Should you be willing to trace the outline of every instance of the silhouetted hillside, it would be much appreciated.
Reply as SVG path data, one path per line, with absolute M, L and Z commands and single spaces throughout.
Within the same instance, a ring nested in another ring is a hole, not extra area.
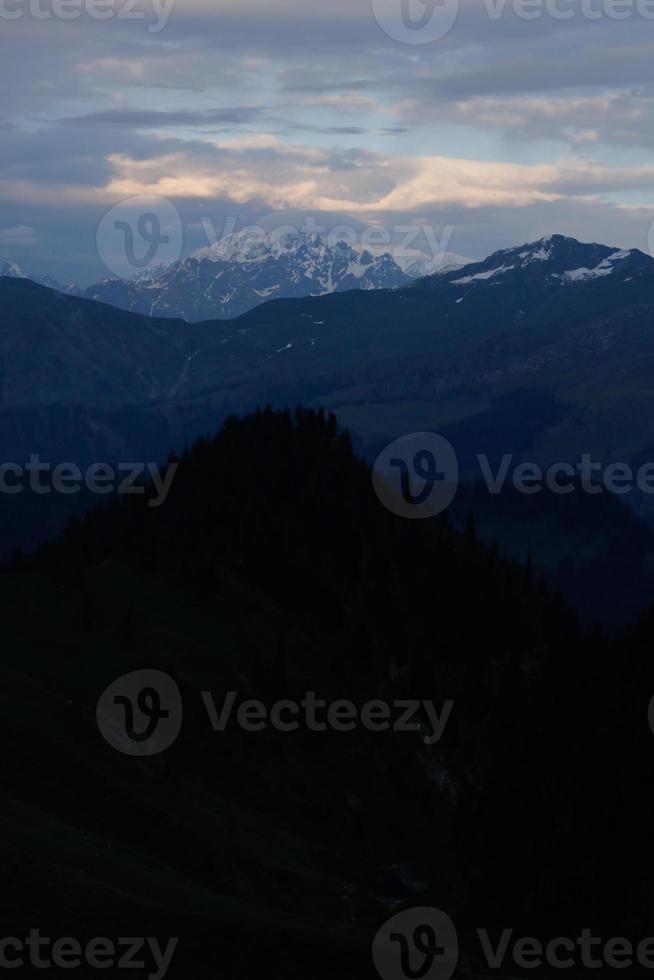
M 215 438 L 201 441 L 182 457 L 169 499 L 157 510 L 137 496 L 97 509 L 38 554 L 2 574 L 2 735 L 3 855 L 12 909 L 12 933 L 34 925 L 34 902 L 39 902 L 41 930 L 60 934 L 181 936 L 168 976 L 370 977 L 370 939 L 395 908 L 435 904 L 456 919 L 464 951 L 476 926 L 510 928 L 546 938 L 586 927 L 641 938 L 653 930 L 650 895 L 654 760 L 646 710 L 654 684 L 651 619 L 634 627 L 616 643 L 580 631 L 574 615 L 524 568 L 508 563 L 476 541 L 473 523 L 459 535 L 446 522 L 404 522 L 385 511 L 373 495 L 368 467 L 354 457 L 349 439 L 324 413 L 267 411 L 228 423 Z M 432 701 L 441 716 L 446 701 L 455 701 L 441 739 L 428 745 L 429 717 L 421 710 L 422 731 L 248 731 L 233 723 L 222 733 L 212 732 L 200 692 L 212 691 L 219 707 L 228 691 L 269 704 L 283 698 L 299 702 L 310 690 L 325 701 Z M 120 675 L 142 668 L 162 669 L 178 683 L 185 707 L 181 736 L 162 755 L 140 760 L 118 753 L 98 733 L 94 714 L 99 695 Z

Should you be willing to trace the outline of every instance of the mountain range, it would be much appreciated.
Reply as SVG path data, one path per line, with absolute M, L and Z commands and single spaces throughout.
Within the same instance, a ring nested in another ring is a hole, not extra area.
M 366 290 L 400 287 L 421 276 L 460 267 L 466 260 L 452 252 L 431 256 L 417 252 L 398 253 L 397 260 L 388 251 L 377 255 L 365 248 L 356 248 L 341 239 L 333 242 L 317 234 L 287 233 L 277 236 L 245 229 L 168 266 L 156 266 L 127 279 L 105 278 L 84 290 L 72 285 L 65 287 L 50 277 L 26 275 L 16 263 L 0 262 L 0 275 L 26 278 L 69 295 L 78 295 L 146 316 L 179 318 L 191 322 L 217 318 L 226 319 L 238 316 L 270 299 L 300 297 L 359 289 Z
M 351 427 L 366 440 L 376 431 L 385 436 L 408 421 L 399 414 L 393 427 L 384 418 L 384 405 L 409 401 L 414 407 L 410 418 L 428 415 L 441 426 L 475 414 L 497 397 L 524 386 L 546 388 L 576 405 L 647 394 L 648 359 L 654 356 L 650 326 L 654 301 L 654 261 L 639 250 L 623 250 L 556 237 L 497 253 L 482 262 L 419 280 L 401 288 L 350 291 L 267 302 L 237 319 L 187 323 L 172 318 L 146 317 L 81 297 L 65 296 L 22 278 L 3 278 L 0 287 L 2 310 L 0 406 L 79 402 L 100 407 L 187 401 L 200 397 L 222 398 L 235 410 L 247 409 L 267 397 L 316 401 L 338 409 L 354 424 L 355 406 L 365 406 L 367 416 Z M 611 381 L 619 374 L 620 387 Z
M 23 270 L 17 263 L 7 260 L 0 259 L 0 277 L 6 277 L 22 279 L 28 279 L 36 283 L 63 293 L 69 295 L 82 295 L 82 290 L 74 284 L 65 286 L 52 276 L 28 273 L 24 272 Z
M 330 245 L 316 235 L 291 235 L 271 240 L 246 235 L 233 235 L 181 261 L 137 280 L 105 279 L 85 291 L 87 297 L 145 315 L 171 317 L 194 321 L 213 318 L 233 318 L 270 299 L 282 297 L 298 297 L 357 289 L 395 288 L 407 284 L 409 279 L 388 253 L 376 257 L 366 250 L 360 252 L 343 242 Z
M 654 264 L 647 254 L 556 236 L 493 254 L 488 259 L 392 289 L 357 290 L 267 302 L 236 319 L 189 323 L 180 319 L 141 316 L 81 297 L 67 296 L 21 278 L 0 278 L 0 451 L 4 459 L 26 459 L 33 451 L 58 460 L 158 459 L 220 425 L 228 415 L 245 413 L 265 404 L 325 406 L 348 428 L 359 451 L 370 460 L 392 439 L 411 432 L 440 431 L 454 446 L 464 481 L 480 479 L 477 454 L 486 454 L 494 473 L 508 454 L 513 468 L 524 459 L 544 466 L 561 461 L 578 462 L 585 453 L 605 464 L 654 461 Z M 502 509 L 487 493 L 473 499 L 481 534 L 489 538 L 499 530 L 512 555 L 524 559 L 531 550 L 570 587 L 583 562 L 606 562 L 628 540 L 632 577 L 623 572 L 626 606 L 650 586 L 647 569 L 654 568 L 654 542 L 625 517 L 594 505 L 593 518 L 577 514 L 578 533 L 571 533 L 568 517 L 550 509 L 526 511 L 523 506 Z M 654 521 L 652 498 L 635 490 L 623 499 L 638 515 Z M 20 532 L 14 505 L 0 524 L 10 542 Z M 565 534 L 553 531 L 559 520 L 567 521 Z
M 639 250 L 623 250 L 556 237 L 497 253 L 484 260 L 392 290 L 359 290 L 268 302 L 235 319 L 189 323 L 171 318 L 146 317 L 81 297 L 66 296 L 22 278 L 1 278 L 0 407 L 79 403 L 96 407 L 185 404 L 188 413 L 199 399 L 221 404 L 226 412 L 248 410 L 265 401 L 318 403 L 335 410 L 365 446 L 423 425 L 443 427 L 482 415 L 500 398 L 522 388 L 546 390 L 568 406 L 565 428 L 549 439 L 560 450 L 577 436 L 589 437 L 583 413 L 603 416 L 603 425 L 586 451 L 599 448 L 630 454 L 654 435 L 647 410 L 654 357 L 654 261 Z

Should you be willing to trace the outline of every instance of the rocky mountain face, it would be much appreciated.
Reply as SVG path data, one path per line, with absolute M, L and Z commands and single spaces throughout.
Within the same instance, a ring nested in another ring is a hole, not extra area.
M 87 289 L 84 296 L 127 310 L 149 316 L 180 318 L 190 322 L 217 318 L 224 319 L 236 317 L 270 299 L 300 297 L 361 289 L 397 288 L 408 284 L 412 276 L 401 269 L 390 254 L 373 255 L 369 250 L 359 251 L 341 240 L 332 245 L 319 236 L 298 234 L 274 237 L 243 233 L 230 236 L 168 267 L 160 268 L 132 280 L 105 279 Z
M 330 242 L 315 234 L 288 234 L 280 238 L 246 231 L 234 234 L 171 265 L 159 265 L 137 273 L 130 279 L 105 278 L 84 290 L 74 284 L 64 285 L 52 276 L 27 273 L 15 262 L 0 260 L 0 276 L 27 279 L 67 295 L 81 296 L 147 316 L 183 319 L 188 322 L 234 318 L 271 299 L 320 295 L 357 289 L 367 290 L 402 287 L 421 277 L 447 273 L 468 263 L 468 259 L 448 251 L 433 256 L 416 250 L 378 254 L 364 248 L 356 248 L 343 241 Z

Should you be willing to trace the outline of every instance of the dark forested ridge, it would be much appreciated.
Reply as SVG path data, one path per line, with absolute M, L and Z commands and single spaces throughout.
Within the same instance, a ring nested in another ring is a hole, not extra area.
M 654 688 L 651 615 L 613 641 L 581 629 L 574 613 L 527 568 L 509 563 L 476 540 L 473 521 L 459 534 L 446 520 L 404 522 L 385 511 L 372 492 L 369 468 L 355 456 L 348 436 L 323 412 L 267 410 L 229 423 L 183 455 L 168 501 L 155 510 L 137 496 L 96 509 L 32 558 L 19 560 L 2 574 L 3 806 L 3 855 L 14 934 L 33 925 L 35 899 L 42 929 L 58 935 L 179 935 L 182 952 L 168 976 L 369 977 L 371 937 L 393 910 L 410 904 L 436 905 L 456 919 L 464 951 L 475 927 L 512 928 L 534 936 L 577 935 L 582 926 L 639 939 L 654 932 L 651 901 L 654 738 L 647 725 L 647 705 Z M 416 699 L 455 703 L 441 741 L 428 746 L 420 733 L 242 731 L 237 725 L 213 733 L 200 700 L 203 689 L 221 700 L 230 689 L 268 703 L 313 691 L 326 700 Z M 185 716 L 180 738 L 161 757 L 142 761 L 119 754 L 101 739 L 94 721 L 99 694 L 119 675 L 145 667 L 166 670 L 182 690 Z M 417 895 L 408 879 L 423 881 Z

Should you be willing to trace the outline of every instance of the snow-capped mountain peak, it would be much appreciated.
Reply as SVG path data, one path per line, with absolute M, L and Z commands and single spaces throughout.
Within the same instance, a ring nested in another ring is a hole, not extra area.
M 22 279 L 29 278 L 17 264 L 13 262 L 5 260 L 0 260 L 0 277 L 20 278 Z
M 377 255 L 365 249 L 360 250 L 344 241 L 329 242 L 317 234 L 288 231 L 268 234 L 259 229 L 245 229 L 197 251 L 187 258 L 166 268 L 154 270 L 147 276 L 129 281 L 104 280 L 89 289 L 85 295 L 122 308 L 152 316 L 180 317 L 189 321 L 237 316 L 270 299 L 302 297 L 358 289 L 398 288 L 411 281 L 389 253 Z
M 6 260 L 0 260 L 0 277 L 5 277 L 23 279 L 28 279 L 38 284 L 69 295 L 79 295 L 80 291 L 76 285 L 72 284 L 65 286 L 53 277 L 48 275 L 31 274 L 24 272 L 22 268 L 15 262 Z
M 294 256 L 304 251 L 317 256 L 324 255 L 328 245 L 318 234 L 284 231 L 267 233 L 258 228 L 247 228 L 240 232 L 231 234 L 209 246 L 199 249 L 192 254 L 193 258 L 210 260 L 216 262 L 237 262 L 245 265 L 280 258 L 284 256 Z M 342 241 L 334 247 L 347 247 Z
M 557 280 L 562 284 L 584 281 L 632 271 L 637 268 L 652 264 L 652 258 L 636 249 L 623 249 L 593 243 L 589 245 L 561 235 L 553 235 L 535 242 L 496 252 L 482 262 L 469 265 L 462 270 L 465 275 L 452 275 L 448 277 L 451 284 L 456 286 L 471 285 L 491 280 L 496 284 L 509 274 L 530 278 L 547 278 Z
M 393 257 L 404 273 L 412 279 L 435 275 L 441 275 L 456 270 L 472 263 L 472 260 L 453 252 L 442 252 L 432 255 L 422 252 L 404 252 L 397 250 L 393 252 Z

